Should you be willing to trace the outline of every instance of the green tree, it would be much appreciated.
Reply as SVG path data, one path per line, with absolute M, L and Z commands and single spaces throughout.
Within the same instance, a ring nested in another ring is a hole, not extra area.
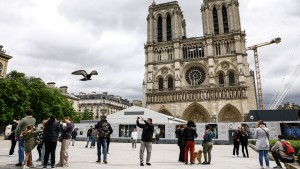
M 79 118 L 82 120 L 93 120 L 94 119 L 93 114 L 90 110 L 86 109 L 85 108 L 84 112 L 79 112 Z
M 53 114 L 59 119 L 63 119 L 63 117 L 68 116 L 72 118 L 79 119 L 77 114 L 70 103 L 67 99 L 58 89 L 48 88 L 46 84 L 39 78 L 31 77 L 26 77 L 25 74 L 13 71 L 9 73 L 6 79 L 0 79 L 0 123 L 3 124 L 9 123 L 14 117 L 18 116 L 23 117 L 25 110 L 31 108 L 34 112 L 34 116 L 37 120 L 37 123 L 39 123 L 44 119 L 49 117 Z

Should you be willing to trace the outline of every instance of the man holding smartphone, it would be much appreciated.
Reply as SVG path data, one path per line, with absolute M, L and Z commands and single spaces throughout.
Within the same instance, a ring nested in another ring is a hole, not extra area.
M 144 166 L 144 162 L 143 158 L 145 149 L 146 147 L 147 153 L 146 164 L 149 165 L 151 165 L 150 160 L 152 148 L 152 138 L 154 130 L 154 125 L 152 124 L 152 120 L 153 119 L 149 118 L 146 120 L 142 119 L 144 118 L 137 117 L 136 125 L 141 128 L 143 129 L 142 134 L 141 140 L 140 155 L 140 165 L 143 166 Z M 139 123 L 140 119 L 142 122 L 143 120 L 145 124 L 141 124 Z

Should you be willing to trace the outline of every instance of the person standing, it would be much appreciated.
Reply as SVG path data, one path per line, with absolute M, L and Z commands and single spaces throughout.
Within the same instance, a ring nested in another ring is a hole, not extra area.
M 136 145 L 138 137 L 138 132 L 137 134 L 136 128 L 134 128 L 131 134 L 132 149 L 135 150 L 136 150 Z
M 85 147 L 85 148 L 89 148 L 88 147 L 90 141 L 92 145 L 92 138 L 93 126 L 90 126 L 90 127 L 87 132 L 87 143 Z M 92 146 L 89 147 L 92 148 Z
M 243 157 L 245 157 L 249 158 L 248 149 L 248 134 L 245 130 L 243 126 L 241 127 L 240 138 L 242 149 Z M 244 148 L 246 152 L 246 153 L 245 155 Z
M 10 135 L 11 145 L 11 147 L 9 152 L 9 156 L 12 156 L 14 154 L 14 150 L 16 145 L 17 140 L 16 142 L 15 131 L 19 122 L 19 119 L 21 118 L 17 117 L 13 120 L 12 129 L 11 129 L 12 131 Z
M 185 164 L 188 164 L 188 152 L 190 152 L 190 163 L 193 164 L 194 164 L 194 153 L 195 145 L 194 138 L 197 138 L 198 136 L 198 134 L 196 132 L 195 125 L 193 121 L 191 120 L 190 119 L 187 123 L 187 127 L 183 130 L 183 137 L 185 141 L 185 145 L 184 158 Z
M 294 155 L 289 155 L 284 152 L 284 148 L 282 144 L 284 142 L 286 142 L 286 140 L 285 140 L 283 135 L 278 135 L 278 140 L 271 149 L 271 152 L 273 157 L 276 162 L 277 166 L 272 168 L 282 168 L 281 163 L 280 165 L 280 161 L 284 163 L 294 163 Z M 289 142 L 288 144 L 290 144 Z
M 179 160 L 177 160 L 181 162 L 185 162 L 184 159 L 184 150 L 185 144 L 184 146 L 183 134 L 184 126 L 185 125 L 181 124 L 177 127 L 177 130 L 175 132 L 177 139 L 177 145 L 178 145 L 180 150 L 179 155 Z
M 269 145 L 269 132 L 268 128 L 267 128 L 262 120 L 261 120 L 259 121 L 258 122 L 257 127 L 255 131 L 255 138 L 257 138 L 256 143 L 256 150 L 259 151 L 259 159 L 260 167 L 263 169 L 263 156 L 265 159 L 266 167 L 269 168 L 269 159 L 268 155 Z
M 32 124 L 31 124 L 27 126 L 26 130 L 21 133 L 21 137 L 23 137 L 24 141 L 24 146 L 25 156 L 23 168 L 24 169 L 32 168 L 33 167 L 31 159 L 32 159 L 32 151 L 35 147 L 37 144 L 37 137 L 40 131 L 35 131 L 35 126 Z
M 203 137 L 203 148 L 204 158 L 204 162 L 201 164 L 210 164 L 211 160 L 211 153 L 213 145 L 212 140 L 212 139 L 214 136 L 213 132 L 211 130 L 209 125 L 205 125 L 205 133 Z M 207 156 L 208 154 L 208 158 L 207 160 Z
M 61 134 L 62 138 L 60 154 L 60 159 L 58 163 L 57 165 L 56 163 L 56 167 L 68 167 L 69 163 L 68 159 L 69 157 L 68 153 L 68 149 L 70 142 L 71 138 L 71 134 L 73 130 L 74 126 L 71 121 L 71 118 L 67 116 L 64 119 L 64 123 L 61 124 L 60 127 Z
M 37 161 L 42 161 L 42 160 L 44 157 L 42 153 L 43 145 L 43 132 L 44 126 L 41 126 L 39 131 L 40 131 L 37 137 L 37 149 L 39 157 L 36 161 L 39 162 Z
M 44 169 L 48 166 L 47 165 L 49 159 L 49 155 L 51 155 L 51 168 L 55 168 L 55 154 L 57 145 L 57 141 L 60 130 L 60 126 L 59 125 L 56 121 L 56 119 L 54 115 L 53 114 L 45 124 L 43 135 L 44 142 L 45 148 L 45 152 L 43 162 L 43 167 Z
M 33 115 L 33 110 L 31 109 L 29 109 L 25 111 L 25 117 L 21 119 L 17 126 L 16 130 L 15 131 L 15 138 L 17 142 L 18 140 L 18 164 L 17 162 L 16 166 L 22 166 L 22 164 L 24 161 L 24 140 L 22 136 L 21 135 L 22 132 L 25 131 L 27 126 L 31 124 L 35 126 L 36 120 L 32 115 Z M 29 167 L 32 166 L 32 162 L 28 163 L 30 164 L 27 164 Z
M 156 144 L 159 144 L 160 135 L 160 131 L 161 132 L 159 127 L 157 124 L 155 127 L 155 138 Z
M 114 132 L 113 131 L 111 125 L 107 122 L 106 118 L 107 117 L 103 115 L 101 118 L 101 120 L 97 123 L 96 128 L 98 128 L 98 132 L 97 147 L 97 157 L 98 157 L 96 162 L 99 163 L 101 163 L 101 148 L 102 146 L 103 159 L 103 163 L 105 164 L 109 163 L 107 161 L 107 139 L 110 134 Z
M 72 146 L 74 146 L 76 140 L 77 134 L 78 136 L 77 129 L 74 129 L 72 132 L 71 136 L 72 136 L 71 140 L 72 142 Z
M 239 126 L 237 130 L 235 130 L 235 132 L 233 134 L 234 140 L 232 141 L 234 141 L 233 156 L 234 158 L 236 153 L 237 157 L 239 157 L 239 153 L 240 139 L 240 128 Z
M 151 118 L 148 118 L 147 121 L 142 118 L 138 117 L 137 116 L 136 125 L 139 127 L 143 129 L 142 134 L 141 140 L 140 153 L 140 165 L 143 166 L 144 166 L 144 152 L 146 147 L 147 153 L 146 164 L 149 165 L 151 165 L 150 161 L 152 148 L 152 138 L 154 131 L 154 127 Z M 144 121 L 145 124 L 140 124 L 139 120 L 141 119 L 143 121 Z

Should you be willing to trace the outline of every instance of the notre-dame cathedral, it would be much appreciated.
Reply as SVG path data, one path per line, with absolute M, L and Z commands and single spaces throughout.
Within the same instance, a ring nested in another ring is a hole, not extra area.
M 197 122 L 233 122 L 242 121 L 249 111 L 257 108 L 253 71 L 249 71 L 245 42 L 246 33 L 241 30 L 239 7 L 239 0 L 203 0 L 201 8 L 202 16 L 203 32 L 204 36 L 188 38 L 186 34 L 186 25 L 184 17 L 178 2 L 175 1 L 161 4 L 153 4 L 149 6 L 149 13 L 147 17 L 147 41 L 145 45 L 145 71 L 143 87 L 143 106 L 158 112 L 187 120 L 193 120 Z

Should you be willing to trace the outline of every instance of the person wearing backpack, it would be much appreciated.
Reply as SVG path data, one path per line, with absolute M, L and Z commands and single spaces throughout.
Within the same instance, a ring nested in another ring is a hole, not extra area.
M 109 163 L 107 161 L 107 139 L 113 132 L 111 125 L 107 122 L 106 118 L 107 117 L 103 115 L 101 118 L 101 120 L 97 123 L 96 128 L 98 128 L 97 145 L 97 155 L 98 157 L 96 162 L 99 163 L 101 163 L 101 148 L 102 146 L 103 159 L 103 163 L 105 164 Z
M 294 154 L 295 152 L 293 148 L 288 141 L 284 140 L 284 136 L 282 135 L 278 135 L 278 140 L 271 149 L 272 156 L 273 156 L 275 161 L 276 161 L 277 166 L 272 168 L 282 168 L 280 161 L 284 163 L 294 163 Z

